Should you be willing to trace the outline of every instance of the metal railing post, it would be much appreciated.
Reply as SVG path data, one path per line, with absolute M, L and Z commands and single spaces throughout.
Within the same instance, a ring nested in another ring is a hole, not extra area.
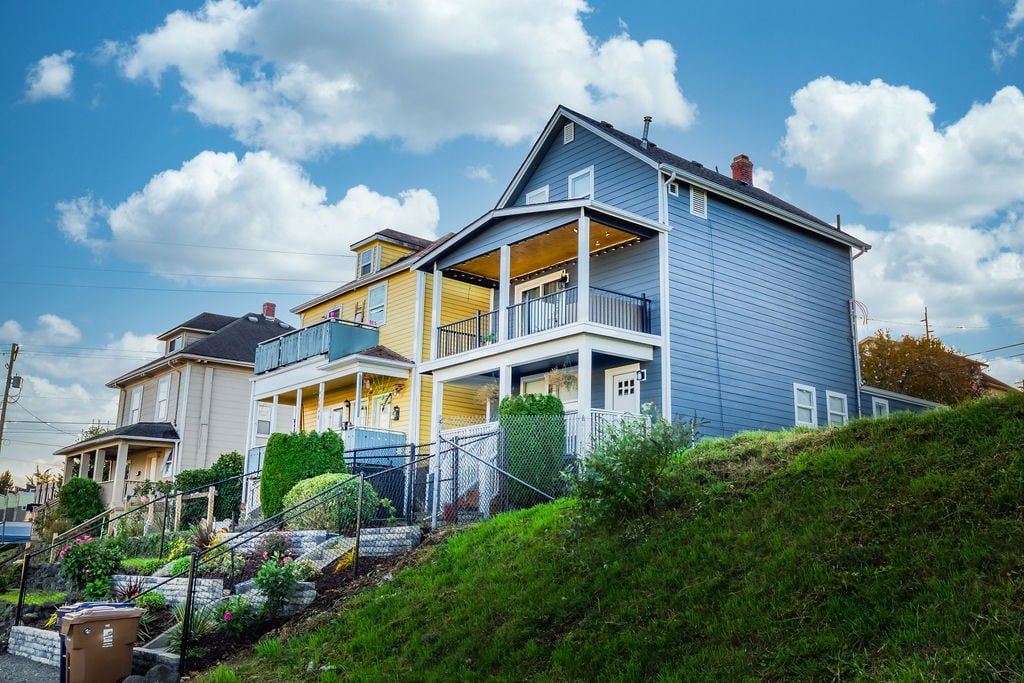
M 26 590 L 27 576 L 32 555 L 27 549 L 23 561 L 20 579 L 18 599 L 15 612 L 13 625 L 19 625 L 21 618 L 23 609 Z
M 164 558 L 165 543 L 165 539 L 170 501 L 170 498 L 164 498 L 164 508 L 163 520 L 161 530 L 160 545 L 159 556 Z
M 179 676 L 187 676 L 187 660 L 194 600 L 194 584 L 198 566 L 199 552 L 192 552 L 188 576 L 183 620 L 181 626 L 181 643 L 179 655 L 179 664 L 178 668 Z
M 362 522 L 362 511 L 363 497 L 364 475 L 361 473 L 359 477 L 359 489 L 357 499 L 356 521 L 355 540 L 353 560 L 353 578 L 358 577 L 358 570 L 360 553 Z

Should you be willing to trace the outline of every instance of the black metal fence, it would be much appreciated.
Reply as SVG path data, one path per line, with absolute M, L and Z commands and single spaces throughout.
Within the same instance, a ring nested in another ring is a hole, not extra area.
M 497 311 L 483 312 L 478 310 L 476 315 L 438 327 L 437 331 L 438 357 L 445 357 L 482 347 L 497 341 L 498 337 L 498 322 Z

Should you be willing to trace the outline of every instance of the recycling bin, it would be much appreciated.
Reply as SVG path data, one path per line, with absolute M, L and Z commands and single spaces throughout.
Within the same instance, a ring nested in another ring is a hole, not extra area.
M 61 608 L 58 612 L 58 622 L 61 635 L 61 658 L 60 683 L 116 683 L 132 673 L 132 658 L 138 632 L 139 620 L 145 609 L 134 607 L 131 603 L 82 603 Z

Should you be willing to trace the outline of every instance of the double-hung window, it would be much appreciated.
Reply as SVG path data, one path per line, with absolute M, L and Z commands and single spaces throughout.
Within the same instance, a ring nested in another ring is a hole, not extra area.
M 872 411 L 873 417 L 889 417 L 889 404 L 888 400 L 872 397 Z
M 810 386 L 799 384 L 794 384 L 795 425 L 800 426 L 805 426 L 816 427 L 818 424 L 817 415 L 816 392 L 815 388 Z
M 130 398 L 130 407 L 128 423 L 133 424 L 138 423 L 141 419 L 141 411 L 143 387 L 139 386 L 132 390 Z
M 836 392 L 828 391 L 826 393 L 828 413 L 828 424 L 831 426 L 841 426 L 847 424 L 848 420 L 848 412 L 847 395 Z
M 159 422 L 167 420 L 168 412 L 169 397 L 170 379 L 170 375 L 160 378 L 158 383 L 155 416 L 155 421 Z
M 386 318 L 387 283 L 385 282 L 370 288 L 368 292 L 367 311 L 367 322 L 371 325 L 379 326 L 385 324 Z
M 358 273 L 358 277 L 364 277 L 371 274 L 375 271 L 377 248 L 372 246 L 371 248 L 365 250 L 359 254 Z
M 592 166 L 588 168 L 568 176 L 568 199 L 587 198 L 593 199 L 594 194 L 594 169 Z
M 272 409 L 272 405 L 262 402 L 257 404 L 256 411 L 256 434 L 259 436 L 269 436 L 271 432 Z

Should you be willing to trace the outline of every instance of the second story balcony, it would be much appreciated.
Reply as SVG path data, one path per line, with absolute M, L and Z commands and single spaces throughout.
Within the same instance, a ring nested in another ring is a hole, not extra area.
M 260 343 L 256 348 L 254 373 L 258 375 L 269 372 L 319 356 L 325 356 L 329 362 L 379 345 L 379 333 L 376 327 L 348 321 L 330 319 L 307 327 L 291 331 L 273 339 Z

